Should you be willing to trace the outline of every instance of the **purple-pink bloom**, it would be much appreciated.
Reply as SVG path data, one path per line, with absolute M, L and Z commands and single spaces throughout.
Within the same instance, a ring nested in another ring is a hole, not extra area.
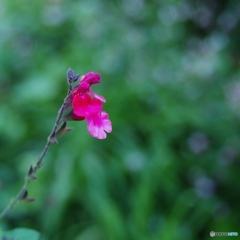
M 90 115 L 86 116 L 86 120 L 88 125 L 87 127 L 90 134 L 94 137 L 100 139 L 105 139 L 107 134 L 106 133 L 106 132 L 109 133 L 112 131 L 112 127 L 111 122 L 107 113 L 105 112 L 99 112 L 98 114 Z
M 90 134 L 94 137 L 100 139 L 105 139 L 107 135 L 106 132 L 109 133 L 112 131 L 112 125 L 108 115 L 106 112 L 102 112 L 103 102 L 106 102 L 105 98 L 96 94 L 96 93 L 91 90 L 91 85 L 95 84 L 100 83 L 101 79 L 98 73 L 91 72 L 84 75 L 78 87 L 71 92 L 70 98 L 72 101 L 72 108 L 73 106 L 72 115 L 73 120 L 82 120 L 86 119 L 87 124 L 87 128 Z

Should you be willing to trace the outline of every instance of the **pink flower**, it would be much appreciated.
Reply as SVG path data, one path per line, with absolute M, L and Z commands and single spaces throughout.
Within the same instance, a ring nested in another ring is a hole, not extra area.
M 103 104 L 106 101 L 104 97 L 98 95 L 90 89 L 91 85 L 95 84 L 100 83 L 101 79 L 99 74 L 92 72 L 85 74 L 82 79 L 78 87 L 73 90 L 70 96 L 72 103 L 73 110 L 72 111 L 72 118 L 75 120 L 82 120 L 86 119 L 87 124 L 87 128 L 90 134 L 94 137 L 100 139 L 105 139 L 107 135 L 106 136 L 106 132 L 109 133 L 112 131 L 112 125 L 108 115 L 106 112 L 102 112 Z

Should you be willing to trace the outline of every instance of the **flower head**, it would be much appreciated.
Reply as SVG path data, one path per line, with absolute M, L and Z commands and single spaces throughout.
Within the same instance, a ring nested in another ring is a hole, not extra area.
M 101 79 L 98 73 L 91 72 L 83 76 L 79 84 L 70 94 L 70 98 L 72 106 L 71 118 L 75 120 L 82 120 L 86 119 L 87 124 L 87 128 L 90 134 L 95 138 L 102 139 L 106 138 L 106 132 L 110 133 L 112 130 L 112 125 L 108 115 L 106 112 L 102 112 L 103 102 L 106 102 L 105 98 L 96 94 L 96 93 L 91 90 L 91 86 L 94 84 L 100 83 Z

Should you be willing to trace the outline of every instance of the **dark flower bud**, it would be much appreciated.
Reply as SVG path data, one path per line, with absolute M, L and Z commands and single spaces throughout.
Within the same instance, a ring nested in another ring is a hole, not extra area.
M 71 83 L 75 82 L 79 79 L 80 75 L 81 74 L 74 75 L 74 72 L 70 67 L 67 72 L 67 78 L 69 83 Z
M 28 173 L 28 177 L 33 180 L 37 179 L 37 176 L 35 175 L 35 171 L 33 167 L 31 165 Z
M 74 72 L 70 67 L 67 72 L 67 78 L 69 82 L 73 82 L 72 81 L 74 77 Z
M 77 81 L 80 77 L 80 74 L 78 74 L 73 77 L 73 82 Z

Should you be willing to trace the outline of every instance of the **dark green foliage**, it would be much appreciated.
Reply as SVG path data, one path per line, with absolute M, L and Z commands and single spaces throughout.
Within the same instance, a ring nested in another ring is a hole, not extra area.
M 20 228 L 16 229 L 2 233 L 0 231 L 0 239 L 3 240 L 36 240 L 40 239 L 40 234 L 37 232 L 33 230 L 23 228 Z

